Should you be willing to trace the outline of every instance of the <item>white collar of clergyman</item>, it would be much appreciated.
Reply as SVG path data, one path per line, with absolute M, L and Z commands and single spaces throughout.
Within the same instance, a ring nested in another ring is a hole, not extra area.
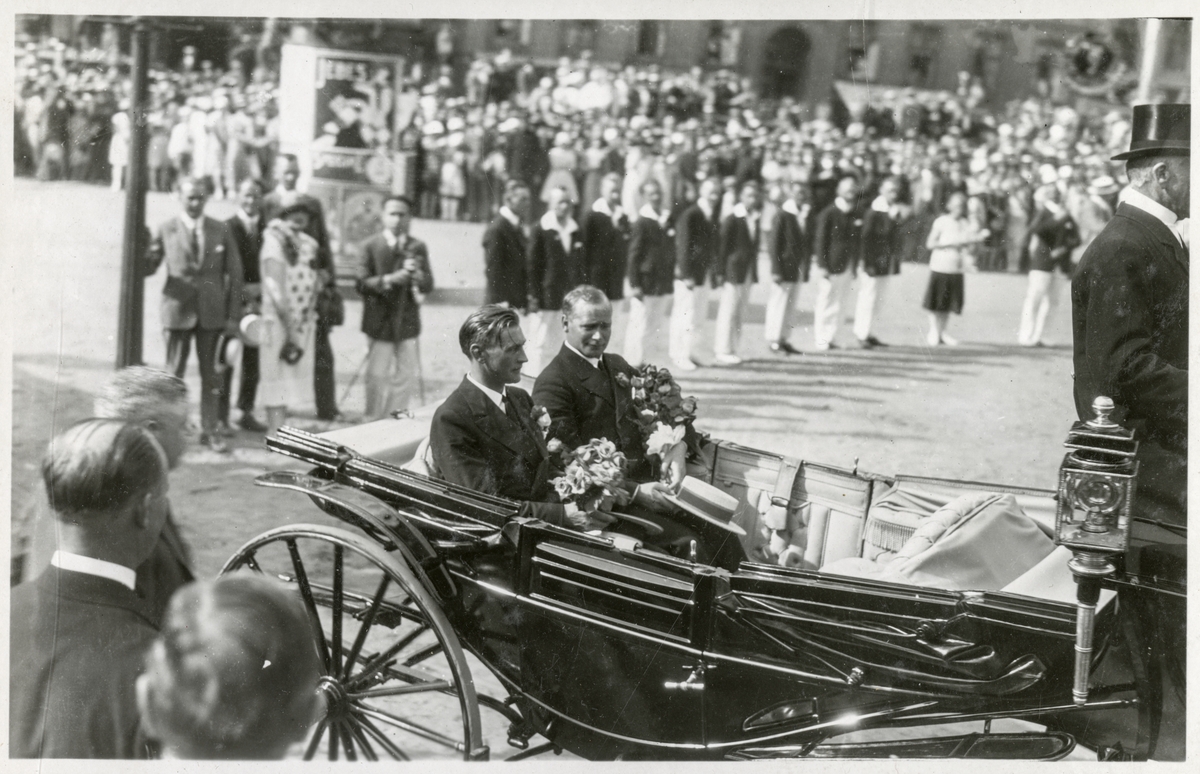
M 595 368 L 599 369 L 600 358 L 591 358 L 585 355 L 568 342 L 564 342 L 564 345 L 570 350 L 585 360 Z
M 1121 195 L 1123 202 L 1142 210 L 1159 220 L 1182 242 L 1183 241 L 1176 227 L 1178 219 L 1176 215 L 1165 207 L 1134 188 L 1126 188 Z
M 519 216 L 515 213 L 506 205 L 500 207 L 499 214 L 515 227 L 520 227 L 521 224 Z
M 506 386 L 502 391 L 498 392 L 487 387 L 468 374 L 466 378 L 479 389 L 496 405 L 503 411 L 504 409 L 504 398 L 506 394 Z
M 385 229 L 382 233 L 390 249 L 396 250 L 398 244 L 401 249 L 406 245 L 408 238 L 408 234 L 402 234 L 399 237 L 389 230 Z
M 648 204 L 644 204 L 639 210 L 638 213 L 639 217 L 657 221 L 661 224 L 665 224 L 668 214 L 665 210 L 661 213 L 657 212 Z
M 542 217 L 540 221 L 541 227 L 545 230 L 553 230 L 558 231 L 563 235 L 569 234 L 577 229 L 577 225 L 573 218 L 569 216 L 566 224 L 560 224 L 553 210 L 548 210 Z
M 86 574 L 108 579 L 120 583 L 133 591 L 136 587 L 136 574 L 135 570 L 125 566 L 91 557 L 76 554 L 61 550 L 56 550 L 50 560 L 51 564 L 59 569 Z

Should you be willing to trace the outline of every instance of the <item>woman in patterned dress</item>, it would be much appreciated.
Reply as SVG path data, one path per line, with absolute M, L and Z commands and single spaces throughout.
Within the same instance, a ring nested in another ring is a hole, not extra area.
M 310 215 L 302 202 L 284 209 L 266 228 L 259 260 L 262 283 L 262 315 L 259 398 L 266 407 L 268 434 L 277 431 L 286 418 L 289 407 L 313 403 L 313 353 L 316 316 L 315 303 L 317 288 L 316 262 L 318 243 L 305 233 Z M 301 350 L 301 355 L 292 363 L 283 358 L 285 346 L 289 341 Z

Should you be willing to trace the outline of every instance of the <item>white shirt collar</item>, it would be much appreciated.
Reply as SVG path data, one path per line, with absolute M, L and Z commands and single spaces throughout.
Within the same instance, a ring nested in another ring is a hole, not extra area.
M 541 227 L 545 230 L 553 230 L 560 231 L 564 236 L 576 230 L 577 225 L 573 218 L 569 216 L 566 224 L 560 224 L 553 211 L 549 209 L 542 217 L 540 221 Z
M 238 217 L 247 225 L 252 225 L 256 224 L 261 216 L 251 216 L 243 209 L 239 208 L 237 212 Z
M 704 215 L 706 219 L 711 221 L 713 216 L 713 208 L 706 199 L 698 199 L 696 203 Z
M 875 198 L 871 206 L 872 210 L 879 212 L 884 212 L 886 213 L 891 211 L 891 205 L 889 205 L 885 197 L 881 195 Z
M 479 389 L 498 407 L 503 411 L 505 406 L 503 400 L 506 393 L 506 387 L 499 392 L 493 390 L 485 386 L 474 378 L 469 374 L 465 377 Z
M 50 560 L 52 565 L 61 569 L 95 576 L 108 579 L 120 583 L 132 591 L 136 589 L 136 570 L 118 564 L 95 558 L 76 554 L 56 549 Z
M 564 342 L 564 346 L 585 360 L 595 368 L 599 369 L 600 358 L 591 358 L 585 355 L 568 342 Z
M 392 232 L 386 229 L 382 233 L 389 248 L 395 250 L 398 244 L 402 248 L 407 244 L 408 234 L 403 234 L 398 237 Z
M 731 215 L 738 218 L 746 219 L 749 221 L 756 221 L 760 215 L 760 211 L 750 211 L 739 201 L 731 210 Z
M 649 204 L 645 204 L 639 209 L 638 213 L 639 217 L 657 221 L 661 224 L 664 224 L 667 218 L 667 213 L 664 209 L 663 213 L 656 212 Z
M 606 198 L 601 198 L 592 204 L 592 211 L 602 214 L 607 215 L 615 221 L 624 214 L 622 208 L 618 205 L 614 210 Z
M 788 198 L 781 206 L 782 210 L 799 218 L 801 214 L 794 199 Z
M 847 214 L 853 211 L 853 207 L 841 197 L 837 197 L 834 201 L 836 207 L 843 213 Z
M 180 212 L 180 219 L 189 231 L 195 231 L 200 222 L 200 218 L 194 219 L 189 216 L 184 212 Z
M 1121 192 L 1121 201 L 1142 210 L 1159 220 L 1183 243 L 1182 238 L 1176 226 L 1178 219 L 1176 215 L 1165 207 L 1134 188 L 1130 187 Z
M 515 227 L 520 227 L 521 223 L 519 216 L 518 216 L 506 205 L 500 207 L 499 214 Z

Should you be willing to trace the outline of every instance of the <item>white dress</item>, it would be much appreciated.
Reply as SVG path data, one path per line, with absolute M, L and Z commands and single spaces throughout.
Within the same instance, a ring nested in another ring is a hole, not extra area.
M 259 356 L 260 366 L 259 401 L 264 407 L 285 406 L 292 409 L 313 404 L 315 305 L 317 278 L 315 267 L 318 245 L 312 238 L 274 220 L 266 230 L 260 257 L 260 267 L 263 284 L 262 329 Z M 294 365 L 286 362 L 279 356 L 289 336 L 292 341 L 303 349 L 303 356 Z M 280 315 L 281 302 L 293 322 L 290 331 L 286 330 Z M 294 266 L 286 259 L 287 242 L 294 246 L 297 256 Z

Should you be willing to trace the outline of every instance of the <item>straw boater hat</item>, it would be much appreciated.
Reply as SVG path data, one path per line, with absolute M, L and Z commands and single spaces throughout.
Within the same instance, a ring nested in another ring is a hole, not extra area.
M 717 526 L 739 535 L 746 535 L 744 529 L 731 521 L 738 508 L 738 499 L 707 483 L 689 476 L 684 478 L 677 495 L 665 495 L 665 499 L 682 509 Z
M 1151 155 L 1162 156 L 1190 156 L 1190 104 L 1145 104 L 1134 106 L 1130 147 L 1128 151 L 1113 156 L 1111 160 L 1127 160 Z

